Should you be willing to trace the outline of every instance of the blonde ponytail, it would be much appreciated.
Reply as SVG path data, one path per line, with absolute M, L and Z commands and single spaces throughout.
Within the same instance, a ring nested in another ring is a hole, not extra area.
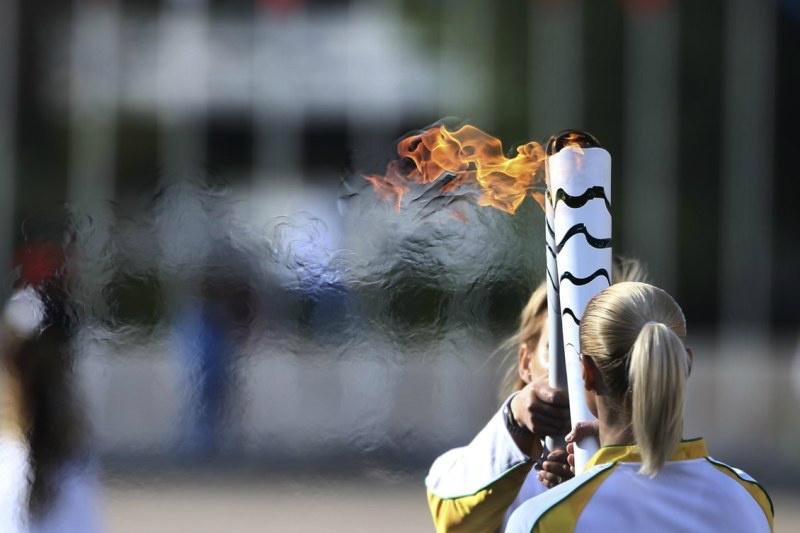
M 675 451 L 682 437 L 685 388 L 688 366 L 686 350 L 680 338 L 666 325 L 655 322 L 648 322 L 642 327 L 632 348 L 629 362 L 628 379 L 631 391 L 631 422 L 634 436 L 642 458 L 641 474 L 654 476 Z
M 606 402 L 621 420 L 629 420 L 642 460 L 640 473 L 654 477 L 673 453 L 682 438 L 685 383 L 688 373 L 688 357 L 685 346 L 686 332 L 685 318 L 680 308 L 668 293 L 649 284 L 637 282 L 623 282 L 611 286 L 594 297 L 587 305 L 580 323 L 581 353 L 592 358 L 600 373 Z

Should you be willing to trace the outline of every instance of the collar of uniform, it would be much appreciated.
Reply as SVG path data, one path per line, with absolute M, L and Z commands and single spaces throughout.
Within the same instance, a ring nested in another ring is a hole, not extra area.
M 594 466 L 601 464 L 625 462 L 642 462 L 637 445 L 609 445 L 598 450 L 587 464 L 584 470 L 585 471 Z M 702 458 L 708 456 L 706 445 L 702 437 L 697 439 L 683 440 L 671 457 L 669 461 L 678 461 Z

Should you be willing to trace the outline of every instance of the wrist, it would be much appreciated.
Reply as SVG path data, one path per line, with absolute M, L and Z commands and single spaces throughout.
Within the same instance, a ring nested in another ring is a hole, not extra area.
M 520 423 L 514 412 L 515 399 L 516 400 L 519 393 L 515 393 L 505 402 L 503 409 L 503 414 L 506 427 L 509 432 L 514 436 L 529 438 L 534 436 L 534 433 L 530 431 L 527 427 Z
M 504 424 L 507 432 L 519 450 L 526 455 L 529 460 L 539 457 L 541 453 L 541 448 L 540 439 L 526 427 L 519 423 L 512 413 L 512 401 L 515 395 L 505 402 L 503 409 L 503 414 Z

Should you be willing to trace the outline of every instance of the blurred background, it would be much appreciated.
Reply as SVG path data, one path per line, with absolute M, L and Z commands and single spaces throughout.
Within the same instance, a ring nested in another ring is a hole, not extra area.
M 800 417 L 800 310 L 799 182 L 793 157 L 800 140 L 800 0 L 591 0 L 413 0 L 1 0 L 0 10 L 0 254 L 4 298 L 18 279 L 39 280 L 42 268 L 68 271 L 66 298 L 73 317 L 67 341 L 75 390 L 95 473 L 99 520 L 108 531 L 432 531 L 422 479 L 436 455 L 469 441 L 498 407 L 497 387 L 507 363 L 496 349 L 515 329 L 522 306 L 544 275 L 544 228 L 541 208 L 529 198 L 514 216 L 463 201 L 457 212 L 422 189 L 399 211 L 379 199 L 360 175 L 383 172 L 399 137 L 448 116 L 474 124 L 513 146 L 571 127 L 591 131 L 613 155 L 614 251 L 644 260 L 654 283 L 673 293 L 685 310 L 695 354 L 686 435 L 704 435 L 715 458 L 741 466 L 765 485 L 775 498 L 777 532 L 800 528 Z

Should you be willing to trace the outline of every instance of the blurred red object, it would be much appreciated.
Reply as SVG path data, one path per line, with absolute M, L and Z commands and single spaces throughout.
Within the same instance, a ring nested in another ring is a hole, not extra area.
M 21 248 L 17 254 L 14 263 L 14 267 L 20 267 L 20 276 L 19 283 L 22 285 L 29 285 L 38 286 L 45 280 L 58 272 L 64 262 L 64 254 L 61 246 L 50 242 L 45 242 L 41 243 L 37 243 Z

